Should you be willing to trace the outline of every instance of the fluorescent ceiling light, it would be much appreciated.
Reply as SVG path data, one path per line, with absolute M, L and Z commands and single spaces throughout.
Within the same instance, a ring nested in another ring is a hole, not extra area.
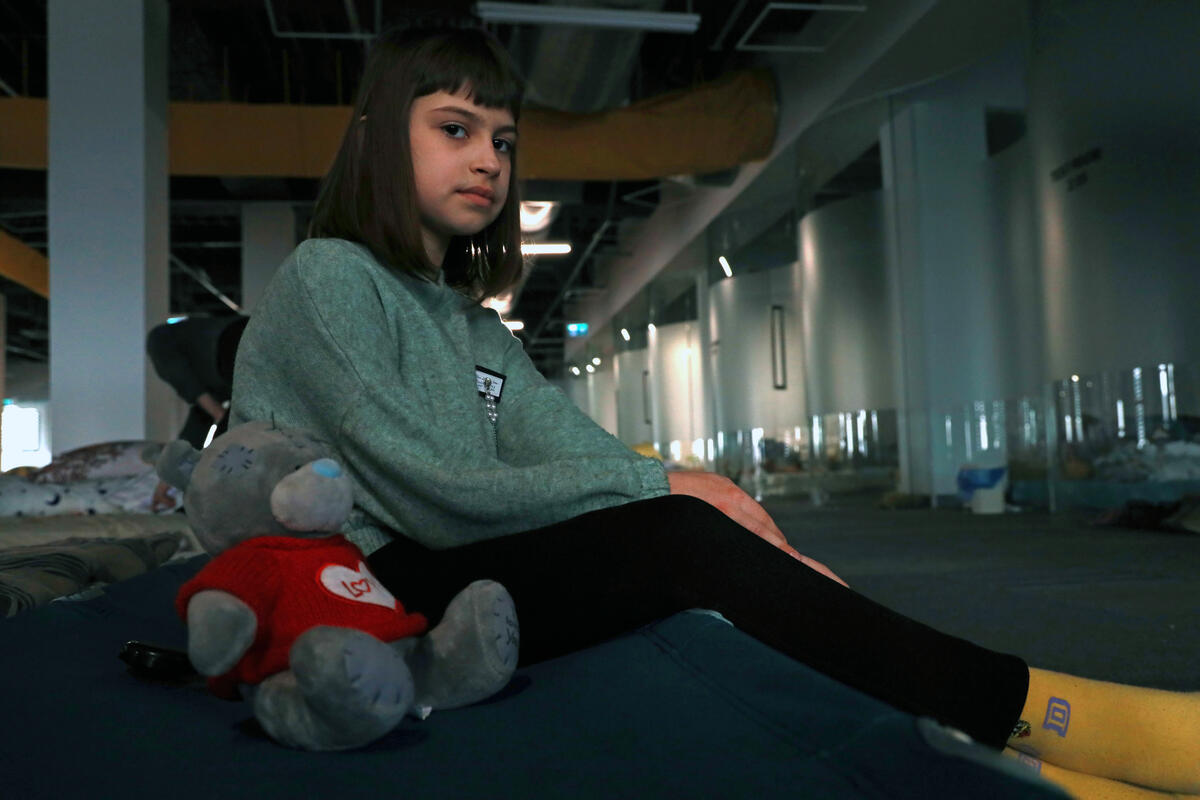
M 732 277 L 733 273 L 730 265 L 726 258 L 723 255 L 718 258 L 718 260 L 727 278 L 728 277 Z
M 625 328 L 620 329 L 620 334 L 625 342 L 629 342 L 631 337 L 629 331 Z
M 656 331 L 656 327 L 653 323 L 649 323 L 647 327 L 647 329 L 650 333 L 654 333 Z
M 523 233 L 537 233 L 548 227 L 552 221 L 560 203 L 553 201 L 523 201 L 520 205 L 520 215 L 521 229 Z
M 569 254 L 572 250 L 570 243 L 523 243 L 521 246 L 521 251 L 523 255 L 564 255 Z
M 701 21 L 700 15 L 692 13 L 640 11 L 619 9 L 572 7 L 502 2 L 476 2 L 475 13 L 483 22 L 496 23 L 548 25 L 565 25 L 688 34 L 695 33 Z
M 519 331 L 524 329 L 525 325 L 523 321 L 515 320 L 504 321 L 504 325 L 511 331 Z
M 593 373 L 595 372 L 595 368 L 592 364 L 588 363 L 590 364 L 585 365 L 585 368 L 588 373 Z
M 593 365 L 598 366 L 601 364 L 601 358 L 597 356 L 598 357 L 593 357 L 591 361 Z
M 576 366 L 570 366 L 570 370 L 574 375 L 579 376 L 581 373 L 580 369 Z

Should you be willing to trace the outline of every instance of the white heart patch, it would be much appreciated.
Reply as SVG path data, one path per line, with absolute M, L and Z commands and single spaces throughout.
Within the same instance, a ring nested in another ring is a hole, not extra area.
M 395 609 L 397 605 L 396 600 L 369 570 L 361 560 L 356 571 L 340 564 L 329 564 L 322 568 L 319 574 L 319 581 L 325 589 L 336 596 L 352 601 L 377 605 L 390 609 Z

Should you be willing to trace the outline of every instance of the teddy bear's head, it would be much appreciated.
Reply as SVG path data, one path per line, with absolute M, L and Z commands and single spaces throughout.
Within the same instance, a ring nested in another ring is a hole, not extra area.
M 333 455 L 331 446 L 303 431 L 278 427 L 273 422 L 253 421 L 231 429 L 200 452 L 181 439 L 164 447 L 156 466 L 161 479 L 184 491 L 185 510 L 197 537 L 208 552 L 215 554 L 249 538 L 272 535 L 324 536 L 337 531 L 349 515 L 353 502 L 351 481 Z

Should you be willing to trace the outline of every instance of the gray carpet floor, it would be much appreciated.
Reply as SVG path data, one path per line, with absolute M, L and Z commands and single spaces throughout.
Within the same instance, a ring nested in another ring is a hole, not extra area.
M 837 497 L 817 508 L 804 501 L 768 500 L 764 505 L 797 550 L 826 563 L 857 591 L 928 625 L 994 649 L 1021 655 L 1031 665 L 1093 678 L 1177 690 L 1200 691 L 1200 535 L 1093 526 L 1095 514 L 1026 512 L 978 516 L 964 510 L 885 510 L 874 507 L 875 497 Z

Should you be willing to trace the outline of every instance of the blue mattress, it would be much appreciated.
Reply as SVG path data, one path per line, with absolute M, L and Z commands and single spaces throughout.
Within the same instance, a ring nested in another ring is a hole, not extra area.
M 508 689 L 484 704 L 407 721 L 389 736 L 362 751 L 317 754 L 288 750 L 265 739 L 243 703 L 217 700 L 198 685 L 172 686 L 145 683 L 129 675 L 116 653 L 128 638 L 182 648 L 186 636 L 170 602 L 179 586 L 197 570 L 203 558 L 167 566 L 110 587 L 90 601 L 57 602 L 0 623 L 0 674 L 3 678 L 0 744 L 0 785 L 5 798 L 335 798 L 349 795 L 382 798 L 532 797 L 911 798 L 1065 798 L 1026 768 L 830 680 L 759 643 L 712 615 L 690 611 L 579 653 L 521 670 Z

